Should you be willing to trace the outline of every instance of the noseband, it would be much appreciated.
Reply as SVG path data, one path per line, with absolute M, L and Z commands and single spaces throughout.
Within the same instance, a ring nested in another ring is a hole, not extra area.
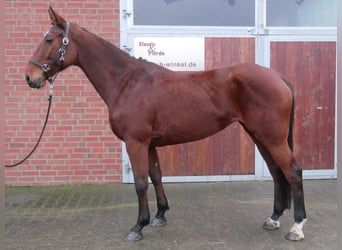
M 54 80 L 50 74 L 51 66 L 54 65 L 59 59 L 61 62 L 61 63 L 59 71 L 56 73 L 58 73 L 62 70 L 64 61 L 65 50 L 69 43 L 68 35 L 69 33 L 69 27 L 70 25 L 68 21 L 66 24 L 66 25 L 64 37 L 63 36 L 61 48 L 58 50 L 58 54 L 53 58 L 51 59 L 49 63 L 45 64 L 41 64 L 41 63 L 33 59 L 30 59 L 29 62 L 30 62 L 41 68 L 47 75 L 47 79 L 49 83 L 53 83 Z

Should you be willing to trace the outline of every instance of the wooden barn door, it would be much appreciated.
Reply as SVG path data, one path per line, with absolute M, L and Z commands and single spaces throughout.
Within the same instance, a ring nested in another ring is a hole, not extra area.
M 334 169 L 335 111 L 335 89 L 336 55 L 336 42 L 271 42 L 271 68 L 285 75 L 292 83 L 295 89 L 296 105 L 295 128 L 294 133 L 295 151 L 297 160 L 305 170 L 323 170 Z
M 255 169 L 254 158 L 254 144 L 239 124 L 235 123 L 230 126 L 221 132 L 211 137 L 195 142 L 178 145 L 163 147 L 158 149 L 163 176 L 200 176 L 239 175 L 254 174 Z M 255 62 L 255 38 L 205 38 L 205 68 L 209 69 L 225 67 L 235 63 L 244 62 Z

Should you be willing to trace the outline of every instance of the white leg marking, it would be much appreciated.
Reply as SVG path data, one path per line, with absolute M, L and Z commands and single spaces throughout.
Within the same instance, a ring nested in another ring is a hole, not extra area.
M 265 229 L 272 230 L 278 229 L 280 227 L 280 223 L 279 220 L 275 221 L 269 217 L 269 219 L 268 217 L 264 223 L 264 226 L 263 226 Z
M 304 234 L 302 230 L 305 223 L 306 223 L 307 219 L 303 219 L 303 221 L 299 223 L 294 223 L 294 224 L 291 228 L 289 232 L 289 233 L 293 233 L 293 234 L 297 235 L 297 240 L 301 240 L 304 239 Z

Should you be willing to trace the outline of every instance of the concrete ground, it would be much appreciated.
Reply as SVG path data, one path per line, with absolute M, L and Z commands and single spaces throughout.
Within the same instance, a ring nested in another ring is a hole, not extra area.
M 6 191 L 6 240 L 4 245 L 5 249 L 89 249 L 93 250 L 100 249 L 226 249 L 238 250 L 261 249 L 327 249 L 332 250 L 337 249 L 336 214 L 337 205 L 336 198 L 336 188 L 337 182 L 333 180 L 312 180 L 304 182 L 304 187 L 308 220 L 304 228 L 305 240 L 301 242 L 291 242 L 284 239 L 285 235 L 293 223 L 293 209 L 281 218 L 281 228 L 276 231 L 267 231 L 262 228 L 263 221 L 271 214 L 273 205 L 273 183 L 269 181 L 259 182 L 192 183 L 184 184 L 164 184 L 171 210 L 167 212 L 168 225 L 163 228 L 152 228 L 148 226 L 143 230 L 143 240 L 135 243 L 124 242 L 125 235 L 135 222 L 137 214 L 137 201 L 133 185 L 124 184 L 110 185 L 92 185 L 45 187 L 9 187 Z M 152 185 L 150 185 L 149 192 L 151 215 L 156 213 L 156 204 Z

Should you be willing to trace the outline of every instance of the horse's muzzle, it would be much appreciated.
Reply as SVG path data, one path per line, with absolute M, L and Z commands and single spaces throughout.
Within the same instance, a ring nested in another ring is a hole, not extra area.
M 36 88 L 38 89 L 42 87 L 44 85 L 42 84 L 44 80 L 43 79 L 42 77 L 39 77 L 34 81 L 33 82 L 29 75 L 26 75 L 25 78 L 26 81 L 31 88 Z

